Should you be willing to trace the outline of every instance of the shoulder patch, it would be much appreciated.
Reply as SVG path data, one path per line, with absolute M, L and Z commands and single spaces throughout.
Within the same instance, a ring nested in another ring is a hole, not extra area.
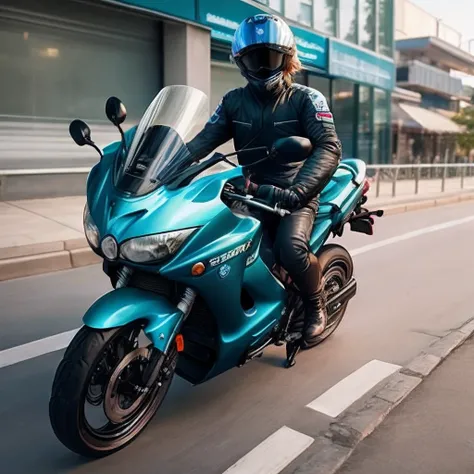
M 326 123 L 334 124 L 334 121 L 332 113 L 328 111 L 317 111 L 316 114 L 316 119 L 319 121 Z
M 209 123 L 214 124 L 219 120 L 221 112 L 222 112 L 222 107 L 223 99 L 221 99 L 214 112 L 211 116 L 208 121 Z
M 330 110 L 326 99 L 324 95 L 318 91 L 314 89 L 309 89 L 308 94 L 308 95 L 316 110 L 316 111 L 327 112 Z

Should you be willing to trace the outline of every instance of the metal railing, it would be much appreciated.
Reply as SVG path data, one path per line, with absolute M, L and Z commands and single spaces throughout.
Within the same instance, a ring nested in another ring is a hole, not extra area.
M 459 178 L 459 189 L 464 189 L 465 178 L 474 176 L 474 163 L 458 163 L 448 164 L 444 163 L 442 164 L 431 164 L 377 165 L 367 165 L 367 169 L 375 171 L 375 176 L 372 178 L 375 182 L 375 197 L 379 197 L 381 182 L 386 180 L 391 181 L 392 187 L 391 196 L 396 198 L 397 182 L 404 180 L 414 180 L 414 194 L 418 194 L 420 181 L 424 179 L 431 180 L 440 180 L 440 191 L 445 192 L 447 179 Z
M 367 165 L 369 178 L 375 185 L 375 198 L 380 196 L 382 183 L 391 183 L 391 197 L 397 197 L 397 185 L 403 182 L 413 182 L 413 191 L 408 194 L 420 194 L 420 182 L 440 180 L 439 192 L 445 192 L 447 182 L 452 183 L 454 179 L 457 184 L 456 189 L 462 190 L 465 186 L 465 178 L 474 177 L 474 163 L 458 163 L 444 164 L 407 164 L 395 165 L 391 164 Z M 26 194 L 25 199 L 32 198 L 32 194 L 38 193 L 38 197 L 56 196 L 61 195 L 66 196 L 68 191 L 72 190 L 70 186 L 75 187 L 74 196 L 82 190 L 87 176 L 92 167 L 78 167 L 76 168 L 22 169 L 0 170 L 0 199 L 7 197 L 2 195 L 2 187 L 5 194 L 10 194 L 9 189 L 15 190 L 14 196 Z M 29 194 L 21 190 L 23 185 L 28 188 L 34 183 L 34 189 L 28 190 Z

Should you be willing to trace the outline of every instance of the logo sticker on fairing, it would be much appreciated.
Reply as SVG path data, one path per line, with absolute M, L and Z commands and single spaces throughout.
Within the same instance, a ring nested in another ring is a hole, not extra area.
M 250 240 L 244 244 L 221 255 L 217 257 L 210 259 L 209 263 L 212 268 L 223 263 L 245 252 L 251 247 L 252 241 Z
M 231 270 L 231 268 L 229 265 L 225 264 L 219 268 L 218 273 L 219 277 L 222 279 L 226 278 L 229 274 Z

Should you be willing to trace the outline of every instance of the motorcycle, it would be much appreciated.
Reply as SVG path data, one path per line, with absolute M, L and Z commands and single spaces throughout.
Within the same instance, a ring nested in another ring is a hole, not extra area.
M 284 217 L 289 211 L 268 205 L 244 192 L 242 185 L 247 170 L 229 158 L 240 153 L 262 151 L 262 159 L 277 160 L 290 157 L 302 161 L 311 151 L 311 142 L 301 137 L 279 139 L 270 150 L 264 148 L 244 150 L 225 155 L 217 152 L 202 162 L 192 162 L 186 142 L 201 130 L 207 117 L 208 99 L 203 92 L 188 86 L 169 86 L 161 90 L 149 106 L 137 126 L 124 133 L 121 125 L 126 117 L 126 108 L 118 98 L 110 97 L 106 104 L 106 116 L 120 131 L 121 139 L 100 150 L 92 140 L 89 126 L 79 119 L 70 123 L 70 135 L 78 145 L 95 147 L 101 157 L 87 178 L 87 203 L 83 215 L 85 235 L 92 250 L 103 259 L 103 268 L 114 288 L 94 302 L 83 318 L 83 325 L 69 345 L 55 374 L 49 406 L 50 421 L 57 438 L 72 451 L 87 457 L 101 457 L 122 449 L 140 434 L 160 407 L 176 374 L 196 386 L 232 368 L 239 367 L 260 356 L 268 345 L 286 346 L 286 367 L 292 367 L 302 346 L 304 310 L 298 290 L 285 271 L 274 260 L 259 219 L 234 207 L 236 203 Z M 341 236 L 347 223 L 353 231 L 372 234 L 374 216 L 383 216 L 383 210 L 372 212 L 364 208 L 369 187 L 365 163 L 357 158 L 342 161 L 320 196 L 320 205 L 310 241 L 311 248 L 321 262 L 328 315 L 327 329 L 314 341 L 313 347 L 327 339 L 341 323 L 350 300 L 357 293 L 352 260 L 348 251 L 340 245 L 325 242 L 332 236 Z

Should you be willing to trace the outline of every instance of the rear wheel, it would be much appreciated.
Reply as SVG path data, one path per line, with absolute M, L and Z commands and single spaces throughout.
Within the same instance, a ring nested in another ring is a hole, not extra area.
M 150 344 L 140 347 L 142 325 L 137 322 L 126 326 L 103 331 L 84 327 L 78 333 L 70 344 L 56 372 L 49 407 L 51 425 L 58 439 L 71 450 L 81 455 L 89 457 L 101 457 L 122 449 L 140 434 L 159 408 L 170 386 L 175 371 L 178 355 L 175 347 L 171 350 L 160 369 L 158 376 L 148 390 L 144 388 L 149 376 L 158 360 L 156 350 Z
M 322 248 L 321 252 L 318 256 L 323 274 L 323 287 L 327 300 L 337 293 L 352 277 L 353 273 L 353 261 L 348 251 L 342 246 L 335 244 L 328 244 Z M 331 314 L 328 318 L 326 329 L 321 335 L 314 339 L 314 345 L 318 345 L 334 333 L 341 322 L 347 309 L 348 301 L 335 312 Z

